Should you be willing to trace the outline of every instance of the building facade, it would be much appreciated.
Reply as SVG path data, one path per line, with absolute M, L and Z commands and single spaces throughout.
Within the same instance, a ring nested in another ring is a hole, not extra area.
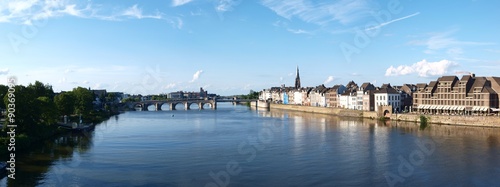
M 390 84 L 385 84 L 378 90 L 374 91 L 374 103 L 375 105 L 374 110 L 377 111 L 380 106 L 392 106 L 393 112 L 400 112 L 401 110 L 401 96 L 399 92 L 393 88 L 392 88 Z
M 432 114 L 451 114 L 456 115 L 487 114 L 494 111 L 498 111 L 499 105 L 500 81 L 500 77 L 477 77 L 473 74 L 465 75 L 460 79 L 455 76 L 443 76 L 425 86 L 418 86 L 417 92 L 414 93 L 413 104 L 413 110 L 415 111 Z

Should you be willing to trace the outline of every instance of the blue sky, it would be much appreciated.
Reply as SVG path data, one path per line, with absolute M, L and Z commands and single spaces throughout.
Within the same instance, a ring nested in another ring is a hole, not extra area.
M 114 1 L 30 0 L 18 1 L 8 0 L 0 2 L 0 84 L 5 84 L 8 76 L 16 76 L 19 83 L 24 85 L 38 80 L 53 85 L 54 91 L 69 90 L 78 86 L 137 94 L 149 94 L 166 93 L 179 90 L 194 91 L 202 87 L 210 92 L 223 95 L 247 93 L 250 89 L 259 90 L 273 86 L 294 84 L 295 68 L 299 66 L 303 86 L 346 84 L 350 79 L 358 83 L 371 82 L 377 86 L 387 82 L 396 85 L 406 83 L 427 83 L 442 75 L 461 75 L 467 72 L 472 72 L 479 76 L 500 76 L 500 24 L 498 24 L 500 1 L 466 0 L 455 1 L 363 0 L 306 1 L 302 0 L 230 0 Z

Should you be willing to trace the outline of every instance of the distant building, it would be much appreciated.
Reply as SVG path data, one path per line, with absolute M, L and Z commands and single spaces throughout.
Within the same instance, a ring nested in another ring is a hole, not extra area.
M 108 92 L 104 89 L 100 90 L 91 90 L 96 98 L 99 98 L 106 97 L 107 93 Z
M 401 110 L 404 111 L 410 111 L 410 110 L 413 105 L 413 93 L 417 91 L 417 85 L 411 84 L 405 84 L 402 86 L 393 86 L 396 90 L 400 92 L 401 96 Z
M 401 109 L 401 101 L 400 97 L 401 97 L 400 93 L 396 90 L 389 84 L 383 84 L 378 90 L 374 91 L 375 107 L 375 111 L 378 111 L 378 107 L 381 106 L 392 106 L 393 111 L 400 111 Z
M 357 94 L 358 86 L 354 81 L 350 81 L 346 86 L 346 88 L 345 92 L 340 95 L 339 100 L 339 106 L 343 108 L 352 109 L 358 109 L 357 104 Z
M 295 89 L 297 89 L 301 88 L 300 76 L 299 75 L 299 69 L 297 65 L 296 75 L 295 84 Z
M 345 92 L 346 88 L 344 85 L 335 85 L 326 92 L 326 98 L 327 106 L 330 107 L 340 107 L 339 102 L 340 95 Z
M 372 93 L 368 91 L 375 90 L 375 86 L 372 84 L 368 82 L 364 82 L 357 90 L 356 97 L 356 104 L 355 109 L 360 110 L 364 110 L 364 107 L 365 103 L 363 102 L 369 102 L 365 104 L 369 106 L 370 100 L 368 100 L 372 97 L 365 97 L 365 95 Z
M 496 111 L 500 108 L 499 104 L 500 82 L 500 77 L 477 77 L 473 74 L 466 75 L 459 79 L 455 76 L 442 76 L 435 81 L 431 81 L 428 85 L 424 84 L 417 84 L 417 90 L 413 95 L 413 111 L 435 114 L 485 114 Z
M 172 92 L 167 94 L 167 98 L 172 99 L 202 99 L 211 97 L 215 97 L 215 94 L 208 94 L 208 92 L 202 88 L 201 87 L 199 92 L 186 92 L 182 91 Z
M 313 106 L 317 106 L 326 107 L 327 105 L 326 98 L 326 94 L 329 89 L 323 85 L 319 85 L 311 90 L 309 94 L 310 101 L 310 105 Z

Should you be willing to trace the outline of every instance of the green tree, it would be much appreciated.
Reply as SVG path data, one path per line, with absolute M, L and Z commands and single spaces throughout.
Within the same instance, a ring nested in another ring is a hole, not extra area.
M 114 93 L 108 93 L 105 99 L 106 99 L 106 102 L 112 102 L 112 103 L 116 102 L 117 98 L 117 95 Z
M 40 113 L 40 123 L 44 125 L 52 125 L 56 123 L 57 121 L 58 116 L 58 112 L 56 106 L 52 100 L 48 97 L 44 96 L 40 97 L 38 97 L 35 103 L 37 106 L 38 110 Z
M 51 85 L 47 84 L 43 84 L 42 82 L 38 81 L 37 80 L 34 84 L 30 84 L 29 83 L 28 88 L 31 89 L 36 97 L 48 97 L 52 100 L 54 97 L 54 93 Z
M 75 104 L 75 98 L 72 92 L 64 92 L 54 97 L 54 102 L 58 112 L 61 115 L 69 115 L 74 114 Z
M 4 85 L 1 85 L 0 83 L 0 98 L 5 98 L 3 97 L 7 94 L 8 90 L 8 86 Z M 0 109 L 6 109 L 6 106 L 4 102 L 0 102 Z
M 72 92 L 74 96 L 75 100 L 75 113 L 85 115 L 89 115 L 93 108 L 94 94 L 89 90 L 85 88 L 79 87 L 75 88 L 74 88 Z
M 32 90 L 22 85 L 14 86 L 15 90 L 14 94 L 15 98 L 14 103 L 10 102 L 9 98 L 7 93 L 4 97 L 4 103 L 6 107 L 10 104 L 14 104 L 13 108 L 15 108 L 14 117 L 15 121 L 5 120 L 9 124 L 16 124 L 17 128 L 16 133 L 21 133 L 28 132 L 33 129 L 38 122 L 40 118 L 40 111 L 38 111 L 37 103 Z

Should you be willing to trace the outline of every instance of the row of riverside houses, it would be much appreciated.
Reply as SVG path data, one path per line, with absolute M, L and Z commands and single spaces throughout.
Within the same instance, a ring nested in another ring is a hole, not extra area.
M 400 112 L 411 108 L 412 92 L 416 90 L 416 85 L 406 85 L 395 87 L 393 87 L 389 84 L 385 84 L 380 87 L 376 87 L 372 84 L 367 82 L 359 86 L 353 81 L 350 81 L 347 86 L 341 85 L 336 85 L 332 87 L 325 87 L 323 84 L 315 87 L 302 87 L 300 88 L 280 86 L 282 87 L 273 87 L 269 89 L 264 89 L 260 94 L 259 99 L 270 101 L 274 103 L 322 107 L 331 107 L 358 110 L 376 111 L 379 107 L 377 106 L 388 105 L 392 106 L 394 111 Z
M 473 74 L 465 75 L 460 79 L 455 76 L 443 76 L 428 84 L 424 83 L 418 84 L 404 84 L 401 86 L 393 86 L 387 84 L 377 87 L 368 82 L 364 83 L 360 86 L 353 81 L 348 82 L 347 85 L 336 85 L 332 87 L 325 87 L 323 84 L 315 87 L 301 87 L 299 73 L 297 67 L 296 87 L 285 87 L 285 85 L 268 89 L 264 89 L 260 94 L 259 99 L 270 101 L 274 103 L 310 106 L 343 108 L 347 109 L 371 111 L 377 111 L 379 106 L 392 106 L 394 112 L 414 112 L 428 114 L 453 115 L 484 115 L 496 113 L 500 112 L 500 77 L 477 77 Z

